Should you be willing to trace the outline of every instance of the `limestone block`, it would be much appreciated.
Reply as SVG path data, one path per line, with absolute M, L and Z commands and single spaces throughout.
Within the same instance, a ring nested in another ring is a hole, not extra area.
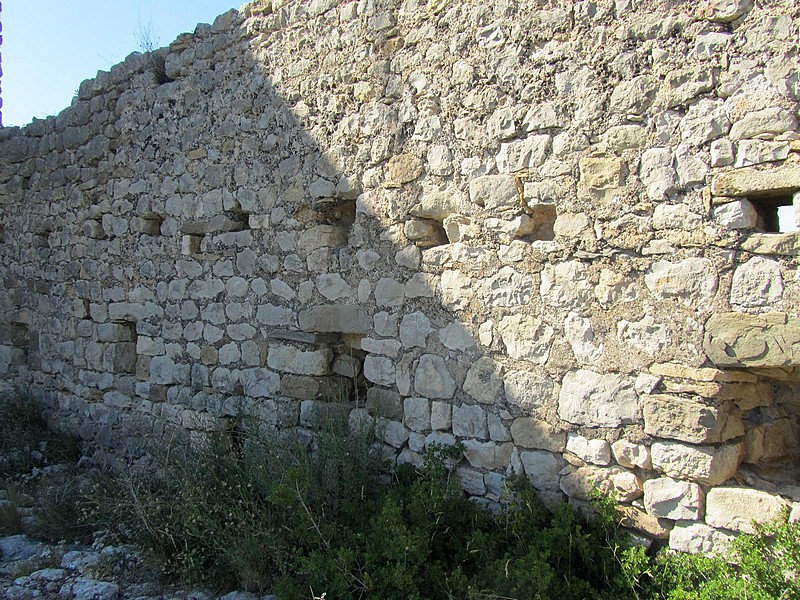
M 680 144 L 675 151 L 675 158 L 676 170 L 680 184 L 684 188 L 692 185 L 704 183 L 709 169 L 702 154 L 692 150 L 686 144 Z
M 771 138 L 781 133 L 795 130 L 798 124 L 796 116 L 790 111 L 776 106 L 747 113 L 739 120 L 734 122 L 729 134 L 730 140 L 744 140 L 750 138 Z
M 588 230 L 590 223 L 589 218 L 583 213 L 562 213 L 557 216 L 553 226 L 553 231 L 556 236 L 561 236 L 571 238 L 577 237 Z
M 656 323 L 654 319 L 651 315 L 645 315 L 640 321 L 632 322 L 621 320 L 617 325 L 617 336 L 620 341 L 650 356 L 655 356 L 664 348 L 669 345 L 670 339 L 668 329 L 664 324 Z
M 564 119 L 560 111 L 560 107 L 554 102 L 545 102 L 531 107 L 523 118 L 522 123 L 522 127 L 523 131 L 528 132 L 564 127 Z
M 546 362 L 550 351 L 550 347 L 554 334 L 554 330 L 539 319 L 522 315 L 505 316 L 498 325 L 498 330 L 508 355 L 516 359 L 523 360 L 540 365 Z
M 652 467 L 649 448 L 643 444 L 637 444 L 624 439 L 620 439 L 612 444 L 611 447 L 614 458 L 621 466 L 628 468 L 638 467 L 644 469 L 651 469 Z
M 527 371 L 510 371 L 505 374 L 504 381 L 504 389 L 506 400 L 510 403 L 519 407 L 529 413 L 533 413 L 547 404 L 552 399 L 554 384 L 550 377 Z
M 422 160 L 418 157 L 410 154 L 403 154 L 390 157 L 387 166 L 387 178 L 390 183 L 399 184 L 404 184 L 413 181 L 422 175 L 424 171 Z
M 672 71 L 667 74 L 661 84 L 661 93 L 662 103 L 668 108 L 684 105 L 697 96 L 712 90 L 714 86 L 714 70 L 704 66 L 695 66 Z
M 529 304 L 533 294 L 533 278 L 529 275 L 520 273 L 509 266 L 504 266 L 493 276 L 481 281 L 479 294 L 487 307 L 508 307 Z
M 404 292 L 406 298 L 433 297 L 436 287 L 436 279 L 433 274 L 425 273 L 416 273 L 406 282 Z
M 288 325 L 294 322 L 294 312 L 289 308 L 284 307 L 271 304 L 258 305 L 256 312 L 256 319 L 261 323 L 265 325 Z
M 450 430 L 452 426 L 452 405 L 447 402 L 432 401 L 431 406 L 430 419 L 431 427 L 434 431 Z
M 670 550 L 694 554 L 717 555 L 725 555 L 736 536 L 713 528 L 705 524 L 694 521 L 677 521 L 670 532 L 669 541 Z
M 428 335 L 434 331 L 434 329 L 429 318 L 423 313 L 418 310 L 412 313 L 404 316 L 400 324 L 400 340 L 405 348 L 418 347 L 425 348 Z
M 299 326 L 302 331 L 315 332 L 336 332 L 354 334 L 367 334 L 370 330 L 370 321 L 364 309 L 358 306 L 336 304 L 338 305 L 317 306 L 306 309 L 299 313 Z
M 347 229 L 342 227 L 331 225 L 317 225 L 302 231 L 299 235 L 296 244 L 296 251 L 303 256 L 307 256 L 315 250 L 325 247 L 339 247 L 347 245 Z
M 566 433 L 555 431 L 554 427 L 545 421 L 529 417 L 518 417 L 512 422 L 510 430 L 512 438 L 515 444 L 523 448 L 547 450 L 551 452 L 561 452 L 565 449 L 566 443 Z
M 705 382 L 723 382 L 754 383 L 758 381 L 757 376 L 745 371 L 725 369 L 725 370 L 707 367 L 700 368 L 683 365 L 676 363 L 654 363 L 650 368 L 650 372 L 656 375 Z
M 772 367 L 800 365 L 800 317 L 777 312 L 755 315 L 733 312 L 712 315 L 705 324 L 704 351 L 711 361 L 719 367 Z
M 645 283 L 650 291 L 655 295 L 661 298 L 675 298 L 685 303 L 700 306 L 708 302 L 716 291 L 718 279 L 716 271 L 710 260 L 703 258 L 690 258 L 674 263 L 664 260 L 654 263 L 645 276 Z
M 452 411 L 452 431 L 455 436 L 466 438 L 488 439 L 488 432 L 487 415 L 485 411 L 481 406 L 463 404 L 459 406 L 453 406 Z
M 291 398 L 304 399 L 314 399 L 343 400 L 349 397 L 352 391 L 352 381 L 339 377 L 315 377 L 286 374 L 280 377 L 280 394 Z M 240 377 L 244 385 L 244 380 Z
M 640 415 L 637 395 L 633 388 L 633 379 L 615 374 L 602 374 L 587 370 L 582 369 L 567 373 L 564 377 L 559 397 L 558 414 L 561 419 L 574 424 L 595 427 L 615 427 L 636 422 L 640 419 Z
M 740 265 L 735 270 L 731 286 L 731 304 L 736 306 L 747 307 L 768 306 L 780 301 L 783 293 L 783 283 L 779 262 L 756 256 Z
M 377 283 L 374 292 L 376 302 L 377 306 L 396 307 L 401 306 L 404 301 L 404 285 L 393 279 L 389 278 L 380 278 Z
M 272 369 L 283 372 L 304 375 L 328 375 L 333 357 L 333 351 L 329 348 L 321 348 L 317 350 L 303 351 L 294 346 L 271 343 L 269 347 L 267 358 L 267 365 Z
M 490 175 L 475 178 L 470 181 L 469 190 L 471 201 L 479 206 L 485 207 L 487 211 L 496 212 L 507 210 L 521 210 L 521 204 L 515 178 L 508 175 Z
M 498 171 L 502 174 L 515 173 L 524 169 L 541 166 L 545 161 L 551 140 L 550 135 L 534 135 L 523 139 L 501 144 L 496 160 Z M 487 204 L 486 208 L 491 209 Z
M 410 429 L 417 432 L 425 432 L 431 428 L 431 403 L 427 398 L 414 397 L 410 398 L 405 398 L 403 402 L 403 423 Z
M 361 349 L 372 354 L 376 354 L 396 358 L 398 355 L 402 346 L 399 341 L 392 339 L 361 338 L 360 347 Z
M 658 84 L 649 76 L 645 75 L 641 75 L 627 81 L 624 81 L 617 85 L 611 95 L 610 107 L 613 112 L 625 113 L 641 114 L 654 102 Z
M 107 343 L 104 348 L 103 359 L 103 365 L 105 370 L 112 373 L 134 373 L 136 369 L 137 356 L 136 349 L 136 344 L 131 342 Z
M 137 336 L 136 353 L 138 354 L 148 356 L 156 356 L 165 354 L 165 347 L 163 338 L 153 338 L 145 336 Z
M 252 368 L 250 369 L 242 369 L 239 374 L 239 379 L 242 384 L 244 393 L 248 396 L 255 398 L 277 398 L 281 383 L 279 375 L 267 369 L 261 368 Z
M 379 431 L 381 432 L 383 441 L 393 448 L 400 448 L 409 440 L 409 431 L 401 422 L 389 420 L 381 420 L 379 427 Z
M 224 345 L 219 348 L 218 359 L 221 365 L 229 365 L 237 363 L 241 357 L 241 353 L 238 344 L 231 342 Z
M 437 222 L 431 220 L 415 219 L 410 219 L 404 223 L 404 233 L 407 238 L 412 241 L 419 247 L 428 247 L 440 245 L 446 242 L 445 238 L 446 236 Z
M 718 100 L 702 99 L 690 106 L 685 116 L 681 119 L 680 128 L 683 142 L 692 146 L 701 146 L 728 133 L 731 126 L 724 108 L 724 101 Z M 712 158 L 712 166 L 722 166 L 714 163 Z M 714 146 L 712 143 L 712 155 Z
M 468 494 L 476 496 L 484 496 L 486 493 L 486 488 L 484 480 L 484 476 L 482 472 L 468 467 L 459 467 L 457 470 L 462 489 Z
M 427 155 L 427 169 L 430 174 L 441 176 L 446 176 L 453 173 L 453 156 L 451 151 L 446 145 L 434 145 L 429 148 Z
M 598 360 L 602 357 L 603 345 L 596 346 L 594 343 L 595 336 L 590 319 L 581 317 L 576 313 L 570 312 L 567 316 L 564 322 L 564 335 L 569 343 L 576 358 L 583 363 L 591 363 Z
M 403 402 L 399 393 L 394 390 L 373 386 L 367 390 L 367 396 L 366 407 L 368 414 L 397 421 L 403 420 L 404 414 L 404 409 Z
M 741 443 L 725 445 L 716 447 L 710 446 L 691 446 L 675 442 L 655 442 L 651 447 L 651 461 L 654 469 L 671 477 L 688 480 L 709 485 L 718 485 L 724 482 L 734 475 L 743 456 L 744 449 Z
M 754 5 L 754 0 L 709 0 L 704 12 L 705 16 L 709 21 L 721 23 L 728 23 L 740 18 L 752 9 Z
M 642 484 L 638 476 L 627 470 L 617 467 L 608 467 L 584 466 L 562 477 L 560 483 L 561 490 L 571 498 L 586 500 L 591 500 L 594 494 L 598 492 L 606 496 L 611 496 L 619 502 L 627 503 L 643 495 Z
M 451 322 L 439 331 L 438 335 L 439 339 L 444 346 L 451 350 L 463 351 L 475 346 L 476 343 L 472 333 L 466 325 L 460 322 Z
M 742 167 L 770 162 L 775 162 L 784 160 L 789 156 L 790 147 L 788 142 L 775 142 L 747 139 L 739 141 L 737 148 L 735 167 Z
M 704 493 L 698 484 L 674 479 L 667 477 L 649 480 L 644 483 L 644 503 L 647 513 L 653 516 L 675 520 L 698 520 L 702 518 L 704 506 Z
M 578 310 L 585 307 L 592 300 L 592 285 L 588 278 L 587 266 L 578 260 L 573 260 L 552 265 L 547 265 L 541 275 L 540 293 L 543 301 L 547 306 L 573 310 Z
M 621 159 L 613 157 L 599 156 L 590 156 L 579 159 L 580 177 L 580 183 L 587 188 L 602 190 L 614 188 L 622 186 L 627 174 L 627 168 L 625 162 Z
M 711 191 L 713 196 L 742 197 L 762 195 L 766 193 L 775 195 L 792 193 L 798 190 L 800 179 L 800 163 L 788 161 L 766 169 L 753 166 L 736 169 L 717 174 L 712 180 Z
M 472 467 L 490 470 L 503 469 L 507 467 L 510 462 L 513 448 L 513 444 L 509 443 L 482 442 L 474 439 L 468 439 L 463 442 L 465 447 L 464 456 Z
M 574 454 L 582 460 L 589 463 L 600 466 L 609 466 L 611 459 L 611 448 L 608 442 L 602 439 L 589 439 L 581 435 L 570 433 L 567 438 L 566 450 Z
M 543 490 L 554 491 L 559 489 L 559 473 L 567 463 L 560 454 L 542 450 L 534 450 L 532 451 L 524 451 L 519 453 L 519 459 L 522 464 L 526 475 L 534 487 L 539 490 Z
M 792 231 L 782 234 L 752 234 L 743 239 L 740 247 L 742 251 L 754 254 L 767 255 L 796 256 L 800 251 L 800 236 L 796 231 Z
M 711 526 L 751 534 L 757 533 L 753 522 L 761 524 L 777 520 L 783 517 L 790 507 L 789 503 L 779 496 L 751 488 L 729 487 L 719 487 L 709 491 L 706 500 L 706 523 Z
M 614 152 L 620 152 L 625 150 L 645 148 L 647 141 L 647 132 L 645 128 L 638 125 L 622 125 L 609 128 L 603 135 L 602 138 L 607 147 Z
M 739 230 L 752 229 L 757 226 L 759 218 L 758 214 L 752 203 L 748 200 L 742 199 L 722 204 L 714 207 L 712 211 L 714 220 L 721 226 L 726 228 Z
M 501 378 L 502 365 L 496 362 L 489 357 L 483 356 L 473 363 L 468 372 L 463 387 L 464 392 L 469 395 L 480 403 L 487 404 L 494 404 L 498 399 L 502 385 L 502 376 Z
M 167 385 L 175 383 L 175 365 L 172 359 L 166 356 L 154 356 L 150 362 L 149 373 L 149 380 L 153 383 Z
M 679 188 L 679 182 L 673 164 L 673 154 L 669 148 L 651 148 L 643 152 L 640 163 L 639 176 L 647 191 L 648 197 L 654 201 L 664 201 Z
M 644 395 L 641 400 L 646 432 L 654 437 L 667 438 L 699 444 L 724 442 L 744 434 L 744 428 L 740 412 L 732 402 L 705 402 L 664 394 Z
M 395 385 L 396 373 L 395 361 L 391 358 L 382 356 L 377 356 L 370 354 L 365 358 L 364 365 L 364 375 L 366 379 L 376 384 L 384 386 L 391 386 Z
M 711 167 L 719 167 L 731 165 L 734 163 L 734 152 L 733 143 L 727 139 L 719 139 L 713 141 L 710 147 Z
M 430 398 L 439 399 L 451 399 L 455 391 L 455 382 L 448 370 L 443 358 L 439 356 L 429 354 L 425 354 L 420 357 L 415 373 L 414 386 L 417 394 Z
M 463 196 L 461 192 L 457 190 L 425 190 L 419 203 L 413 206 L 409 212 L 413 216 L 423 219 L 429 219 L 441 221 L 452 215 L 462 212 L 465 208 L 465 204 Z
M 643 532 L 652 537 L 658 539 L 667 539 L 669 535 L 671 523 L 653 516 L 641 509 L 630 505 L 617 505 L 615 508 L 620 518 L 620 525 L 627 528 Z
M 696 213 L 690 211 L 689 207 L 684 204 L 660 204 L 655 207 L 653 217 L 653 226 L 655 230 L 667 229 L 690 230 L 695 230 L 701 226 L 703 221 L 702 217 Z
M 316 279 L 316 286 L 321 295 L 332 301 L 351 297 L 353 293 L 351 286 L 337 273 L 325 273 L 320 275 Z

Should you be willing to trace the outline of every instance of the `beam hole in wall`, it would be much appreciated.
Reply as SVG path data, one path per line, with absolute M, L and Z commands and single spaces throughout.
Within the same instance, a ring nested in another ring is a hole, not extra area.
M 757 407 L 743 413 L 745 428 L 744 444 L 745 452 L 741 471 L 750 484 L 773 492 L 776 486 L 779 490 L 785 486 L 797 486 L 800 482 L 800 472 L 797 468 L 800 458 L 800 369 L 789 368 L 780 374 L 780 379 L 775 379 L 773 372 L 763 378 L 757 369 L 751 372 L 759 375 L 760 383 L 771 387 L 773 402 L 766 406 Z
M 159 236 L 161 233 L 161 227 L 164 221 L 164 216 L 154 213 L 149 213 L 139 218 L 138 223 L 138 230 L 145 235 L 154 236 Z

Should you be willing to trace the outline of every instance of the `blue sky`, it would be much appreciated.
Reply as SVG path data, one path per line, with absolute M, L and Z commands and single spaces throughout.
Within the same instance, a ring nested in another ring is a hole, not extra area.
M 69 105 L 82 80 L 94 77 L 98 70 L 107 70 L 137 48 L 137 32 L 151 28 L 160 46 L 166 46 L 180 33 L 193 30 L 199 22 L 211 23 L 216 16 L 232 8 L 238 8 L 246 0 L 5 0 L 2 4 L 2 73 L 2 125 L 25 125 L 34 117 L 42 118 L 58 113 Z

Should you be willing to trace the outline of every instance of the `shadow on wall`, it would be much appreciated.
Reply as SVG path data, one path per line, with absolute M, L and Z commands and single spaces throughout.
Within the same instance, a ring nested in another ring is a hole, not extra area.
M 737 232 L 713 230 L 702 192 L 708 168 L 699 177 L 690 149 L 670 149 L 696 130 L 678 128 L 679 107 L 710 91 L 701 69 L 658 89 L 633 54 L 609 72 L 573 57 L 553 66 L 547 44 L 560 36 L 619 18 L 610 11 L 588 14 L 558 6 L 517 9 L 534 25 L 520 32 L 477 1 L 410 10 L 395 3 L 315 1 L 275 7 L 258 2 L 221 16 L 149 57 L 135 56 L 81 86 L 76 103 L 56 117 L 2 132 L 2 271 L 7 340 L 0 348 L 0 371 L 11 372 L 52 403 L 71 426 L 124 454 L 140 452 L 139 439 L 185 429 L 202 436 L 248 414 L 281 428 L 313 429 L 348 397 L 353 418 L 367 414 L 383 419 L 387 457 L 418 463 L 427 444 L 464 442 L 467 456 L 459 471 L 466 491 L 497 501 L 508 473 L 526 473 L 547 500 L 584 502 L 597 486 L 626 504 L 635 528 L 665 539 L 673 521 L 701 518 L 703 499 L 673 511 L 653 501 L 640 506 L 648 481 L 675 478 L 688 491 L 720 484 L 735 474 L 744 455 L 743 435 L 775 421 L 796 439 L 798 418 L 769 411 L 776 398 L 762 381 L 741 380 L 765 402 L 742 406 L 703 400 L 711 388 L 685 383 L 716 375 L 686 366 L 703 363 L 702 332 L 709 315 L 731 308 L 724 276 L 733 258 L 700 250 L 705 242 L 738 244 Z M 767 308 L 781 307 L 783 286 L 778 262 L 757 257 L 778 271 Z M 660 147 L 643 151 L 650 140 L 641 119 L 650 119 Z M 664 23 L 665 49 L 677 25 Z M 152 73 L 163 60 L 164 78 Z

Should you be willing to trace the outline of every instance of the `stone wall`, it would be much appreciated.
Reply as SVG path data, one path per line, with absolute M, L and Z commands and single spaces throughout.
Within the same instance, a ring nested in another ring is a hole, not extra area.
M 800 378 L 800 233 L 778 231 L 777 206 L 799 203 L 800 169 L 798 24 L 800 11 L 790 0 L 651 1 L 511 2 L 385 0 L 253 2 L 147 56 L 136 55 L 81 85 L 73 105 L 55 117 L 0 131 L 0 328 L 0 372 L 50 404 L 62 422 L 118 452 L 136 453 L 141 437 L 219 430 L 241 415 L 254 415 L 275 427 L 311 429 L 349 398 L 352 417 L 378 417 L 389 459 L 418 463 L 427 444 L 463 442 L 467 454 L 458 471 L 468 493 L 495 501 L 509 473 L 525 473 L 547 501 L 585 502 L 595 487 L 618 499 L 628 524 L 645 541 L 659 540 L 681 550 L 706 551 L 800 500 L 798 482 Z

